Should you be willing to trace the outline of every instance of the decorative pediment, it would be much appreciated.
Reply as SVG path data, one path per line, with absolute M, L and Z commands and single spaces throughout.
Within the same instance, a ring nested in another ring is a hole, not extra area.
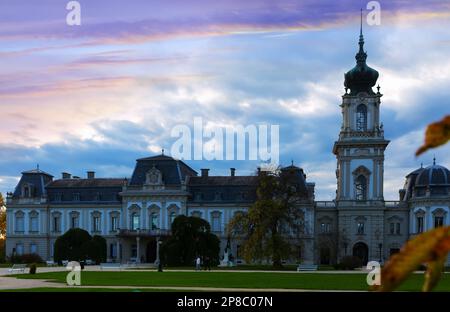
M 162 181 L 162 175 L 161 171 L 156 168 L 154 164 L 153 166 L 146 174 L 146 184 L 149 185 L 159 185 L 163 184 Z

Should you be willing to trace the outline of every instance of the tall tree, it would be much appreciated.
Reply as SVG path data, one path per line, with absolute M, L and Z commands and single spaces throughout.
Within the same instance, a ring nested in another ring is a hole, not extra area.
M 4 239 L 4 238 L 6 234 L 6 214 L 5 203 L 2 195 L 0 192 L 0 239 Z
M 305 187 L 303 175 L 299 168 L 291 166 L 281 170 L 268 171 L 259 173 L 257 177 L 257 197 L 255 202 L 246 213 L 240 213 L 235 215 L 230 222 L 228 228 L 229 234 L 242 240 L 241 248 L 245 260 L 249 263 L 263 259 L 270 259 L 274 267 L 282 267 L 282 259 L 286 259 L 296 252 L 305 229 L 304 214 L 299 204 L 308 200 L 308 192 Z
M 217 236 L 210 232 L 210 225 L 206 220 L 196 217 L 190 217 L 182 215 L 176 217 L 172 225 L 172 236 L 164 242 L 161 248 L 162 257 L 165 264 L 172 265 L 193 265 L 195 258 L 199 256 L 205 260 L 207 256 L 211 265 L 217 265 L 219 260 L 220 241 Z

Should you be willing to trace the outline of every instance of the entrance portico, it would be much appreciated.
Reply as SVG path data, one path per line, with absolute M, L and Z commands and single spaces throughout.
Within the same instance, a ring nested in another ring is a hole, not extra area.
M 157 265 L 160 261 L 159 252 L 161 240 L 166 237 L 170 236 L 170 230 L 120 230 L 118 235 L 118 241 L 122 246 L 122 257 L 117 259 L 120 262 L 153 263 Z

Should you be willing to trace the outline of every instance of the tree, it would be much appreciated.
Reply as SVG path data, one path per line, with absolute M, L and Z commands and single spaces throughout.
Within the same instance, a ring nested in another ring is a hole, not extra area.
M 95 235 L 93 238 L 87 231 L 77 228 L 69 230 L 55 240 L 54 253 L 54 260 L 57 262 L 61 262 L 62 260 L 81 261 L 88 259 L 94 260 L 97 264 L 106 260 L 106 241 L 103 237 Z
M 162 244 L 161 249 L 162 258 L 164 263 L 170 265 L 193 265 L 196 257 L 200 256 L 202 258 L 208 257 L 212 265 L 217 265 L 219 261 L 220 241 L 217 236 L 210 232 L 210 225 L 206 220 L 196 217 L 190 217 L 182 215 L 176 217 L 172 225 L 172 236 Z
M 295 253 L 298 246 L 298 242 L 305 230 L 304 215 L 299 206 L 308 198 L 307 190 L 304 186 L 302 174 L 298 168 L 288 167 L 288 169 L 261 172 L 257 178 L 257 198 L 255 202 L 246 213 L 240 213 L 235 215 L 230 222 L 228 229 L 230 235 L 241 237 L 243 241 L 242 252 L 247 263 L 266 258 L 271 259 L 273 267 L 282 267 L 282 261 Z
M 0 192 L 0 239 L 4 239 L 4 238 L 6 235 L 6 212 L 5 203 L 2 195 Z

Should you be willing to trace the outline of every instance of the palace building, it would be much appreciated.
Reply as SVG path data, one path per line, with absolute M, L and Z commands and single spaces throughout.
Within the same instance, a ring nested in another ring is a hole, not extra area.
M 183 161 L 162 154 L 156 156 L 138 159 L 130 178 L 98 178 L 90 171 L 83 179 L 64 172 L 58 179 L 38 168 L 24 172 L 14 191 L 7 195 L 7 230 L 6 255 L 36 253 L 46 260 L 52 260 L 55 239 L 71 228 L 81 228 L 106 238 L 108 248 L 108 261 L 153 263 L 159 261 L 159 241 L 170 234 L 171 223 L 176 216 L 181 214 L 203 218 L 209 222 L 212 230 L 221 240 L 221 255 L 227 244 L 226 226 L 234 214 L 246 211 L 255 200 L 256 176 L 240 176 L 233 167 L 228 176 L 212 176 L 207 168 L 198 173 Z M 345 74 L 345 93 L 342 97 L 342 127 L 333 148 L 337 163 L 337 184 L 335 201 L 316 201 L 314 197 L 315 184 L 307 181 L 303 169 L 292 165 L 281 169 L 295 173 L 299 186 L 307 190 L 298 208 L 303 212 L 305 228 L 298 242 L 298 254 L 286 262 L 333 264 L 348 255 L 358 256 L 364 263 L 371 260 L 384 261 L 414 235 L 436 227 L 450 224 L 450 170 L 435 163 L 407 174 L 405 184 L 399 191 L 399 198 L 394 201 L 386 200 L 383 195 L 384 153 L 390 142 L 385 139 L 383 126 L 380 120 L 381 95 L 379 86 L 374 92 L 379 73 L 367 65 L 363 34 L 361 30 L 355 67 Z M 239 241 L 231 240 L 231 251 L 237 263 L 242 262 Z

